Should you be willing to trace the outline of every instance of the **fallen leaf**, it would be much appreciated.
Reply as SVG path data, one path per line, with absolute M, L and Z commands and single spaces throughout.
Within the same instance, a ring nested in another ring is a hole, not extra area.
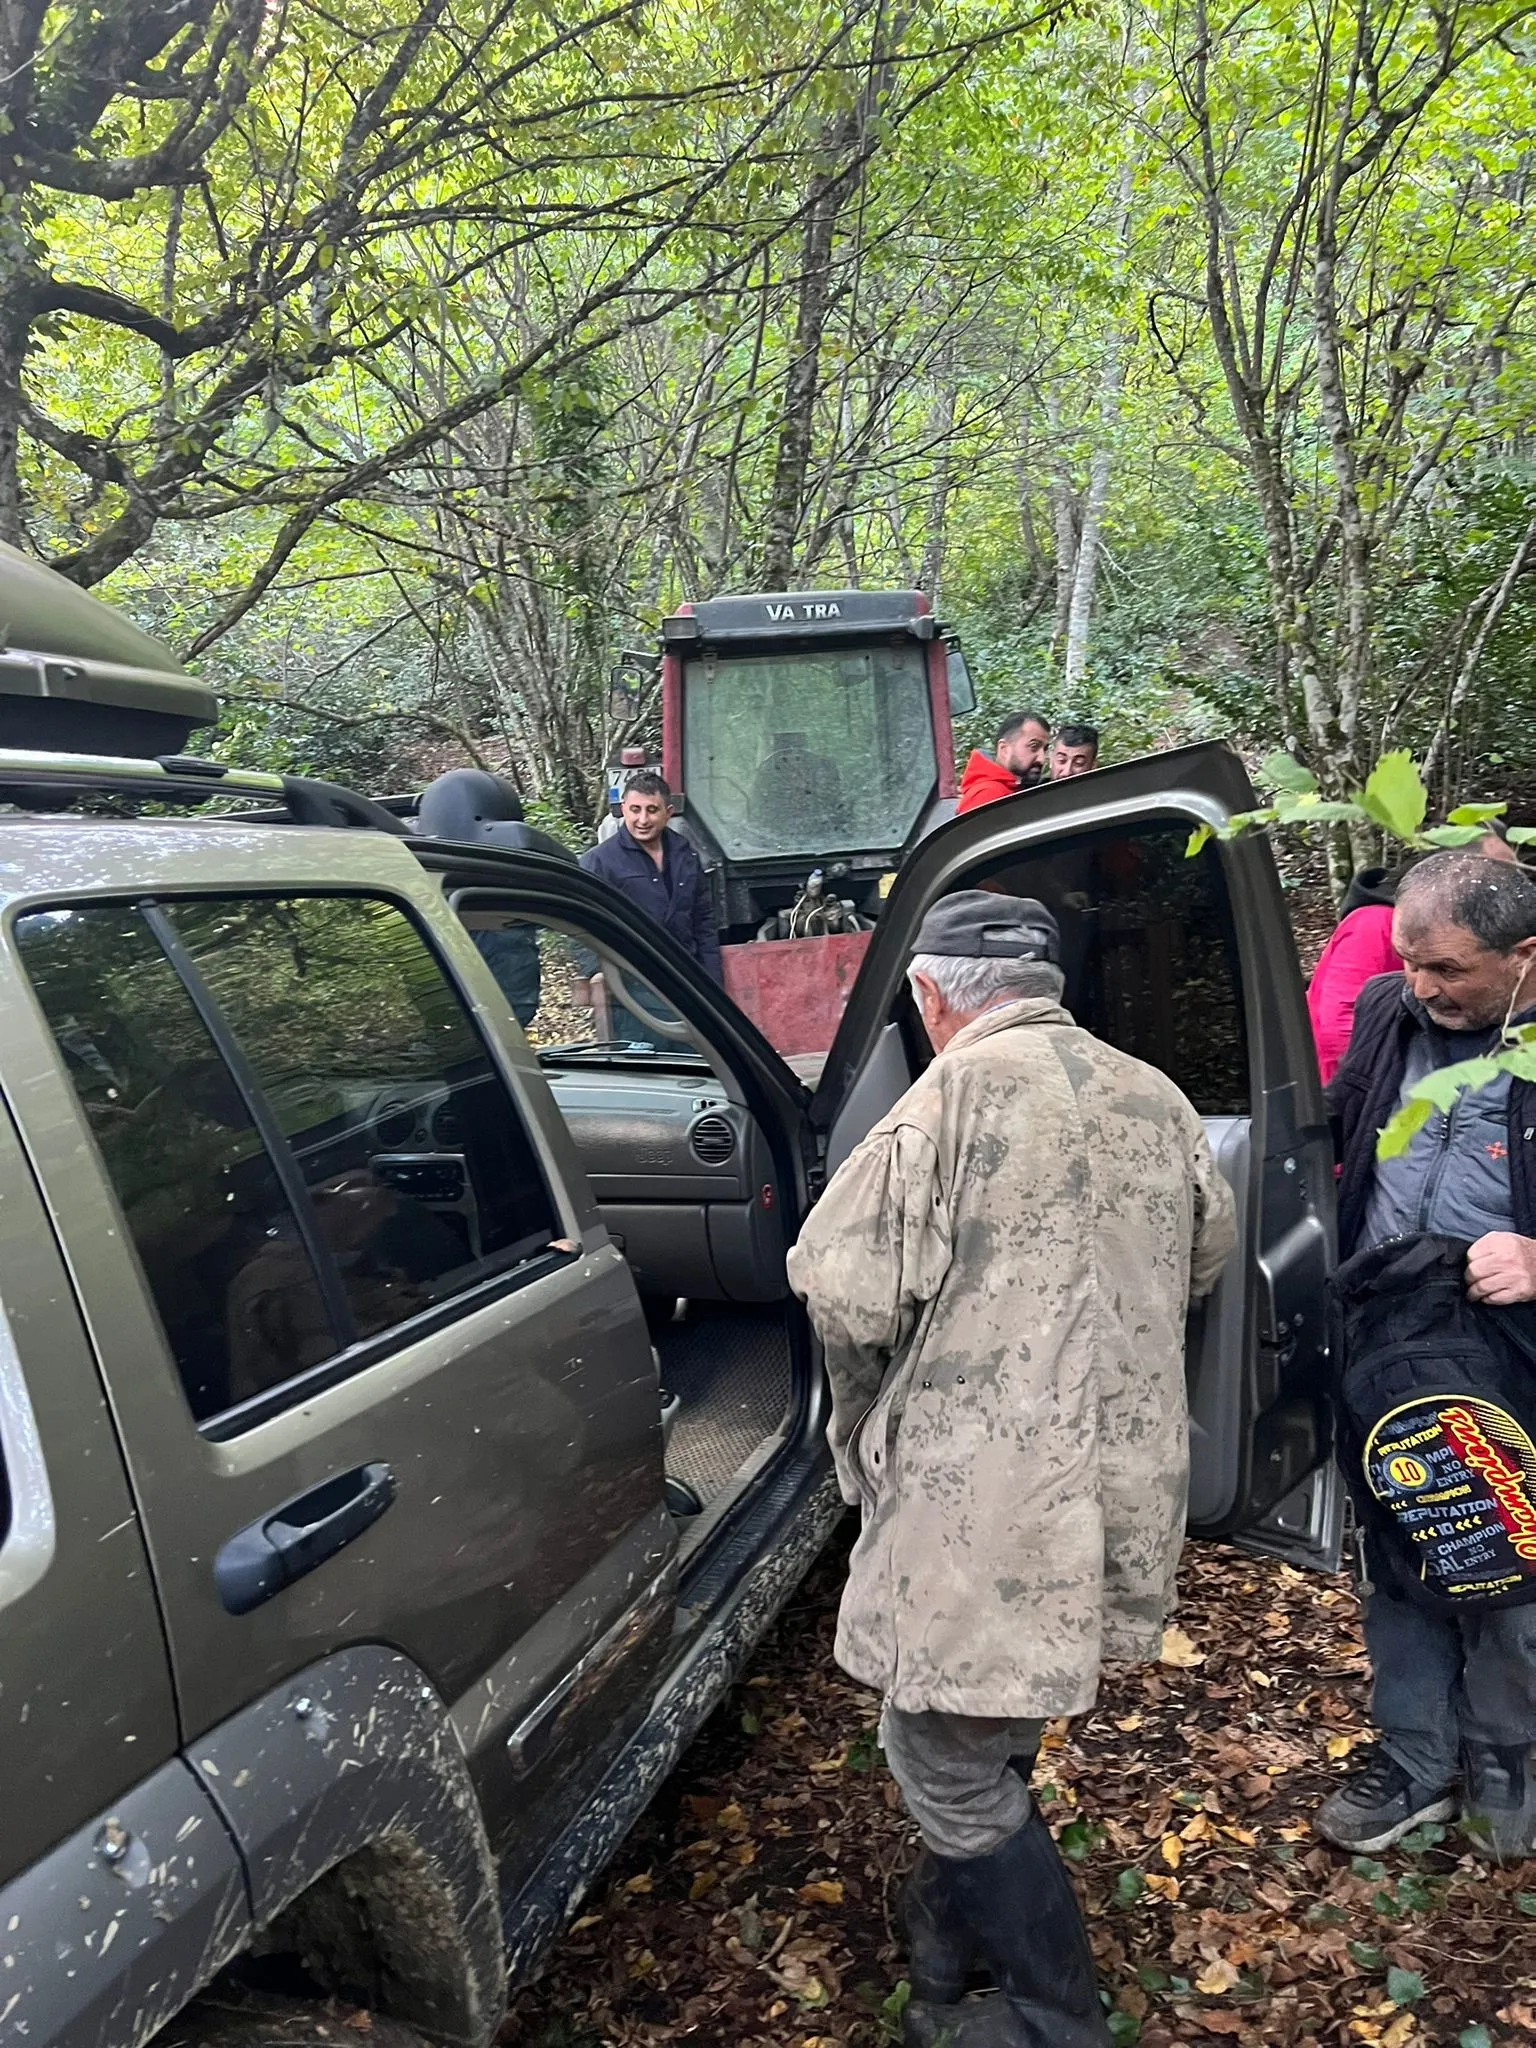
M 1143 1717 L 1138 1713 L 1134 1713 L 1124 1718 L 1115 1720 L 1114 1726 L 1121 1732 L 1127 1733 L 1134 1732 L 1143 1725 Z
M 842 1904 L 844 1899 L 844 1888 L 842 1882 L 837 1880 L 818 1880 L 800 1886 L 796 1895 L 805 1905 L 837 1906 Z
M 1206 1662 L 1204 1653 L 1200 1652 L 1186 1632 L 1176 1625 L 1170 1625 L 1164 1630 L 1159 1658 L 1161 1664 L 1178 1668 L 1195 1668 Z
M 1177 1870 L 1181 1862 L 1183 1851 L 1181 1842 L 1178 1836 L 1170 1833 L 1163 1837 L 1160 1846 L 1160 1852 L 1163 1860 L 1171 1870 Z
M 1194 1980 L 1195 1988 L 1203 1994 L 1216 1996 L 1225 1993 L 1237 1982 L 1239 1972 L 1229 1961 L 1219 1959 L 1209 1963 L 1206 1967 Z
M 653 1874 L 647 1871 L 634 1876 L 624 1881 L 623 1890 L 627 1893 L 633 1895 L 650 1893 L 653 1889 Z
M 1157 1873 L 1148 1873 L 1144 1879 L 1147 1890 L 1171 1903 L 1176 1903 L 1180 1896 L 1180 1887 L 1177 1878 Z

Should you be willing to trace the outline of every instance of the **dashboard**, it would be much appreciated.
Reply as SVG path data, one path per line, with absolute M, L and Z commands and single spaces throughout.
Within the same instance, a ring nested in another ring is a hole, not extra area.
M 783 1240 L 773 1194 L 774 1172 L 765 1141 L 752 1116 L 731 1101 L 709 1073 L 681 1074 L 579 1071 L 555 1066 L 545 1057 L 545 1076 L 576 1144 L 597 1202 L 643 1293 L 740 1302 L 777 1301 L 786 1293 Z

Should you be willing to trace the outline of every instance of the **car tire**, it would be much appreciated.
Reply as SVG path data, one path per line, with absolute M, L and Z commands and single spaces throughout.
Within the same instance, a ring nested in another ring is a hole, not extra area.
M 428 2048 L 423 2036 L 399 2021 L 336 2001 L 307 2000 L 223 1988 L 195 2000 L 155 2036 L 150 2048 Z

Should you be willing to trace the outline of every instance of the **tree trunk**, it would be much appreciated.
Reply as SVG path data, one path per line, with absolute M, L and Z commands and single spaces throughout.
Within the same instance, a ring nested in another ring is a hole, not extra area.
M 957 401 L 952 348 L 946 345 L 942 369 L 944 379 L 930 427 L 930 437 L 937 445 L 925 512 L 924 546 L 918 586 L 927 594 L 936 613 L 939 609 L 946 547 L 948 503 L 953 483 L 952 440 Z
M 1059 396 L 1052 390 L 1046 398 L 1046 413 L 1053 440 L 1048 497 L 1053 533 L 1055 580 L 1055 613 L 1051 644 L 1052 657 L 1057 659 L 1065 646 L 1071 614 L 1079 540 L 1078 507 L 1062 441 Z
M 1069 602 L 1063 660 L 1063 682 L 1069 692 L 1079 688 L 1086 674 L 1089 640 L 1096 594 L 1101 535 L 1112 463 L 1112 452 L 1125 376 L 1127 345 L 1123 334 L 1112 328 L 1107 340 L 1098 396 L 1098 430 L 1083 507 Z M 1135 166 L 1128 156 L 1120 165 L 1116 245 L 1122 263 L 1128 241 Z
M 0 190 L 0 539 L 14 547 L 26 545 L 20 470 L 21 421 L 23 410 L 22 383 L 31 326 L 26 311 L 29 290 L 36 273 L 19 194 Z
M 766 591 L 788 588 L 804 505 L 820 379 L 820 353 L 832 295 L 833 249 L 837 220 L 848 191 L 847 172 L 819 175 L 813 180 L 802 240 L 801 271 L 793 352 L 785 381 L 772 488 L 767 512 L 757 585 Z

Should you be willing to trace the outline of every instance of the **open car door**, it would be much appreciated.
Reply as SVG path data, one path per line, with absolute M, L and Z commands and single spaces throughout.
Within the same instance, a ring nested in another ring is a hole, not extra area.
M 1081 1026 L 1168 1074 L 1201 1112 L 1216 1158 L 1238 1198 L 1239 1246 L 1215 1291 L 1190 1317 L 1186 1351 L 1192 1445 L 1189 1533 L 1233 1539 L 1296 1563 L 1337 1567 L 1343 1498 L 1330 1454 L 1323 1288 L 1335 1251 L 1332 1153 L 1289 918 L 1269 845 L 1258 835 L 1185 853 L 1193 826 L 1218 825 L 1256 801 L 1240 760 L 1224 746 L 1210 743 L 1153 756 L 1019 794 L 949 822 L 921 844 L 895 881 L 811 1105 L 831 1172 L 933 1056 L 906 988 L 905 971 L 922 915 L 941 895 L 981 886 L 1044 900 L 1061 923 L 1067 1004 Z

